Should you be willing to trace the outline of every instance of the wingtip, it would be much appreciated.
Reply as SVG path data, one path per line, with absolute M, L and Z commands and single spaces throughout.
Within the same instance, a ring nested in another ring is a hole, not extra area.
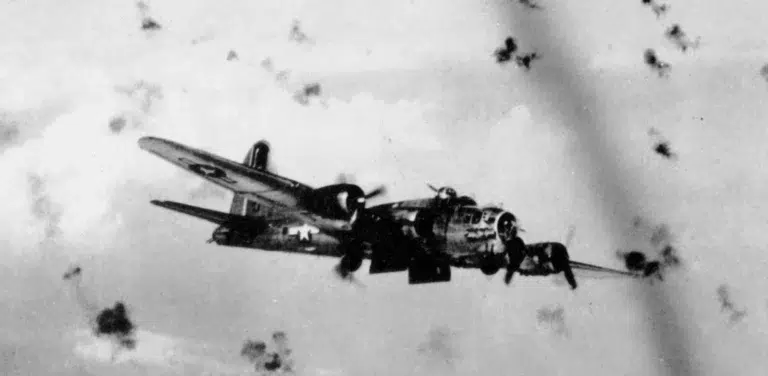
M 140 138 L 137 142 L 137 143 L 141 149 L 145 149 L 157 138 L 150 136 L 145 136 Z
M 168 141 L 161 138 L 156 137 L 152 136 L 145 136 L 140 138 L 137 142 L 140 148 L 146 150 L 150 149 L 151 147 L 152 146 L 161 143 L 167 143 Z

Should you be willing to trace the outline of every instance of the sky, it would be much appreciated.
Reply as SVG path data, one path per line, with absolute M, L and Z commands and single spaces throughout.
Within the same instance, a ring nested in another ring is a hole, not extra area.
M 594 0 L 570 4 L 542 1 L 542 11 L 527 11 L 514 1 L 334 1 L 327 2 L 151 1 L 143 13 L 132 1 L 75 1 L 6 2 L 0 5 L 0 160 L 4 215 L 0 216 L 0 248 L 3 254 L 0 320 L 0 371 L 13 375 L 247 374 L 248 366 L 238 355 L 242 341 L 285 329 L 291 339 L 300 375 L 561 374 L 761 374 L 765 367 L 768 306 L 764 228 L 768 214 L 763 198 L 768 84 L 758 73 L 768 59 L 762 2 L 709 3 L 676 0 L 659 20 L 641 2 Z M 661 283 L 612 280 L 583 281 L 575 293 L 547 278 L 516 278 L 511 287 L 475 271 L 454 270 L 451 283 L 409 287 L 405 274 L 358 276 L 364 286 L 350 285 L 333 277 L 331 260 L 206 245 L 212 225 L 153 207 L 148 200 L 169 199 L 221 210 L 228 208 L 231 195 L 139 149 L 136 140 L 147 135 L 168 138 L 239 161 L 256 140 L 269 139 L 276 172 L 315 187 L 331 184 L 339 173 L 350 173 L 365 190 L 384 183 L 389 191 L 379 202 L 430 196 L 426 183 L 452 186 L 484 203 L 501 203 L 521 219 L 527 241 L 564 241 L 569 226 L 576 228 L 570 251 L 572 259 L 621 268 L 616 249 L 648 248 L 648 232 L 632 228 L 633 217 L 669 226 L 684 263 Z M 71 289 L 60 277 L 73 262 L 83 266 L 82 289 L 105 308 L 119 299 L 127 301 L 139 330 L 139 349 L 114 365 L 106 360 L 107 344 L 91 337 Z M 496 63 L 491 54 L 511 34 L 522 49 L 542 54 L 530 71 Z M 684 54 L 664 38 L 664 30 L 675 22 L 702 44 Z M 642 62 L 642 51 L 651 47 L 672 67 L 668 78 L 660 78 Z M 721 307 L 716 290 L 726 284 L 735 306 L 747 313 L 735 323 Z M 679 156 L 669 161 L 652 152 L 654 127 Z M 322 94 L 305 106 L 293 99 L 296 91 L 315 81 L 321 84 Z M 562 306 L 561 331 L 538 321 L 539 314 Z M 299 44 L 288 37 L 295 19 L 309 39 Z M 146 33 L 140 29 L 142 17 L 153 17 L 163 28 Z

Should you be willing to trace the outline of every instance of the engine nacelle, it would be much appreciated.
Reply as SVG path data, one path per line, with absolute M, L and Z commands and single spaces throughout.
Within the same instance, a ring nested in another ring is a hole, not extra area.
M 308 209 L 327 218 L 341 220 L 349 220 L 356 211 L 365 207 L 365 203 L 366 199 L 363 191 L 359 186 L 352 184 L 335 184 L 316 189 L 303 200 L 302 205 Z
M 505 243 L 513 239 L 517 236 L 518 230 L 517 218 L 511 213 L 500 208 L 491 207 L 489 208 L 483 208 L 482 221 L 486 224 L 492 227 L 496 234 L 497 239 L 503 243 Z
M 391 214 L 395 220 L 403 226 L 402 228 L 405 235 L 413 239 L 438 240 L 439 234 L 445 233 L 439 229 L 439 214 L 433 210 L 421 208 L 406 208 L 402 209 L 394 210 Z

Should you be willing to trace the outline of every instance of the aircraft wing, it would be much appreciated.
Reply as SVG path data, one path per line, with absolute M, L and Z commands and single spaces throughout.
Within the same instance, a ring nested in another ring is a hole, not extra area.
M 299 200 L 305 192 L 311 191 L 312 188 L 300 183 L 269 172 L 250 168 L 244 165 L 207 152 L 202 150 L 190 147 L 165 139 L 154 137 L 143 137 L 138 141 L 139 147 L 179 167 L 197 175 L 219 186 L 284 210 L 298 209 Z
M 230 221 L 234 216 L 230 214 L 185 204 L 172 201 L 153 200 L 149 202 L 154 205 L 174 211 L 192 216 L 220 225 Z
M 577 279 L 582 278 L 594 279 L 613 278 L 643 278 L 642 274 L 629 272 L 630 271 L 623 271 L 576 261 L 570 261 L 571 267 Z

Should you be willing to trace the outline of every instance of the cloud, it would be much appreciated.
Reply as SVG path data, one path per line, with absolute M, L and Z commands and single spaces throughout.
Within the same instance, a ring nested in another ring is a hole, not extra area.
M 747 313 L 746 309 L 741 309 L 737 308 L 732 299 L 731 294 L 731 290 L 729 286 L 725 284 L 720 284 L 716 291 L 718 298 L 718 300 L 721 306 L 721 311 L 729 314 L 729 322 L 731 326 L 741 321 Z
M 445 366 L 453 367 L 455 362 L 461 358 L 457 346 L 457 335 L 454 331 L 447 327 L 438 327 L 430 330 L 426 341 L 420 344 L 417 349 L 418 353 L 424 356 L 430 361 L 439 363 Z
M 542 307 L 537 310 L 537 320 L 538 324 L 550 330 L 558 336 L 569 336 L 569 330 L 566 323 L 565 316 L 565 311 L 562 305 L 558 304 L 554 306 L 548 306 Z
M 129 212 L 118 210 L 114 200 L 132 186 L 159 194 L 184 198 L 223 198 L 206 193 L 204 182 L 140 150 L 135 141 L 144 134 L 166 137 L 240 161 L 253 142 L 264 137 L 272 141 L 275 166 L 288 176 L 313 185 L 329 185 L 340 171 L 355 173 L 362 186 L 400 177 L 392 158 L 441 148 L 434 125 L 427 119 L 435 105 L 416 101 L 385 102 L 366 92 L 345 100 L 335 98 L 332 91 L 323 90 L 326 105 L 295 103 L 291 88 L 275 81 L 271 74 L 241 61 L 228 62 L 210 46 L 225 47 L 215 39 L 207 47 L 195 49 L 177 36 L 154 39 L 142 47 L 129 37 L 99 46 L 120 54 L 121 58 L 88 55 L 81 60 L 65 57 L 36 61 L 33 65 L 9 64 L 0 77 L 0 101 L 6 110 L 41 110 L 54 103 L 64 110 L 48 122 L 37 136 L 7 146 L 0 160 L 0 167 L 6 172 L 0 192 L 16 199 L 6 205 L 7 212 L 0 221 L 0 233 L 13 253 L 30 251 L 55 231 L 58 244 L 83 252 L 106 252 Z M 41 190 L 29 191 L 30 177 L 42 183 Z M 253 56 L 254 48 L 238 48 L 243 56 Z M 43 205 L 50 215 L 40 217 Z M 18 125 L 21 129 L 30 125 L 21 121 Z M 143 54 L 157 47 L 157 53 Z M 63 48 L 75 48 L 63 42 Z M 63 32 L 62 41 L 69 41 Z
M 76 356 L 87 361 L 106 364 L 125 365 L 142 368 L 146 370 L 157 369 L 165 371 L 175 371 L 175 374 L 205 374 L 228 375 L 240 375 L 252 373 L 251 367 L 247 363 L 214 355 L 215 349 L 209 344 L 198 343 L 196 341 L 163 333 L 141 330 L 136 331 L 137 346 L 134 350 L 126 351 L 119 351 L 113 340 L 95 337 L 87 330 L 78 330 L 69 334 L 74 343 L 73 351 Z

